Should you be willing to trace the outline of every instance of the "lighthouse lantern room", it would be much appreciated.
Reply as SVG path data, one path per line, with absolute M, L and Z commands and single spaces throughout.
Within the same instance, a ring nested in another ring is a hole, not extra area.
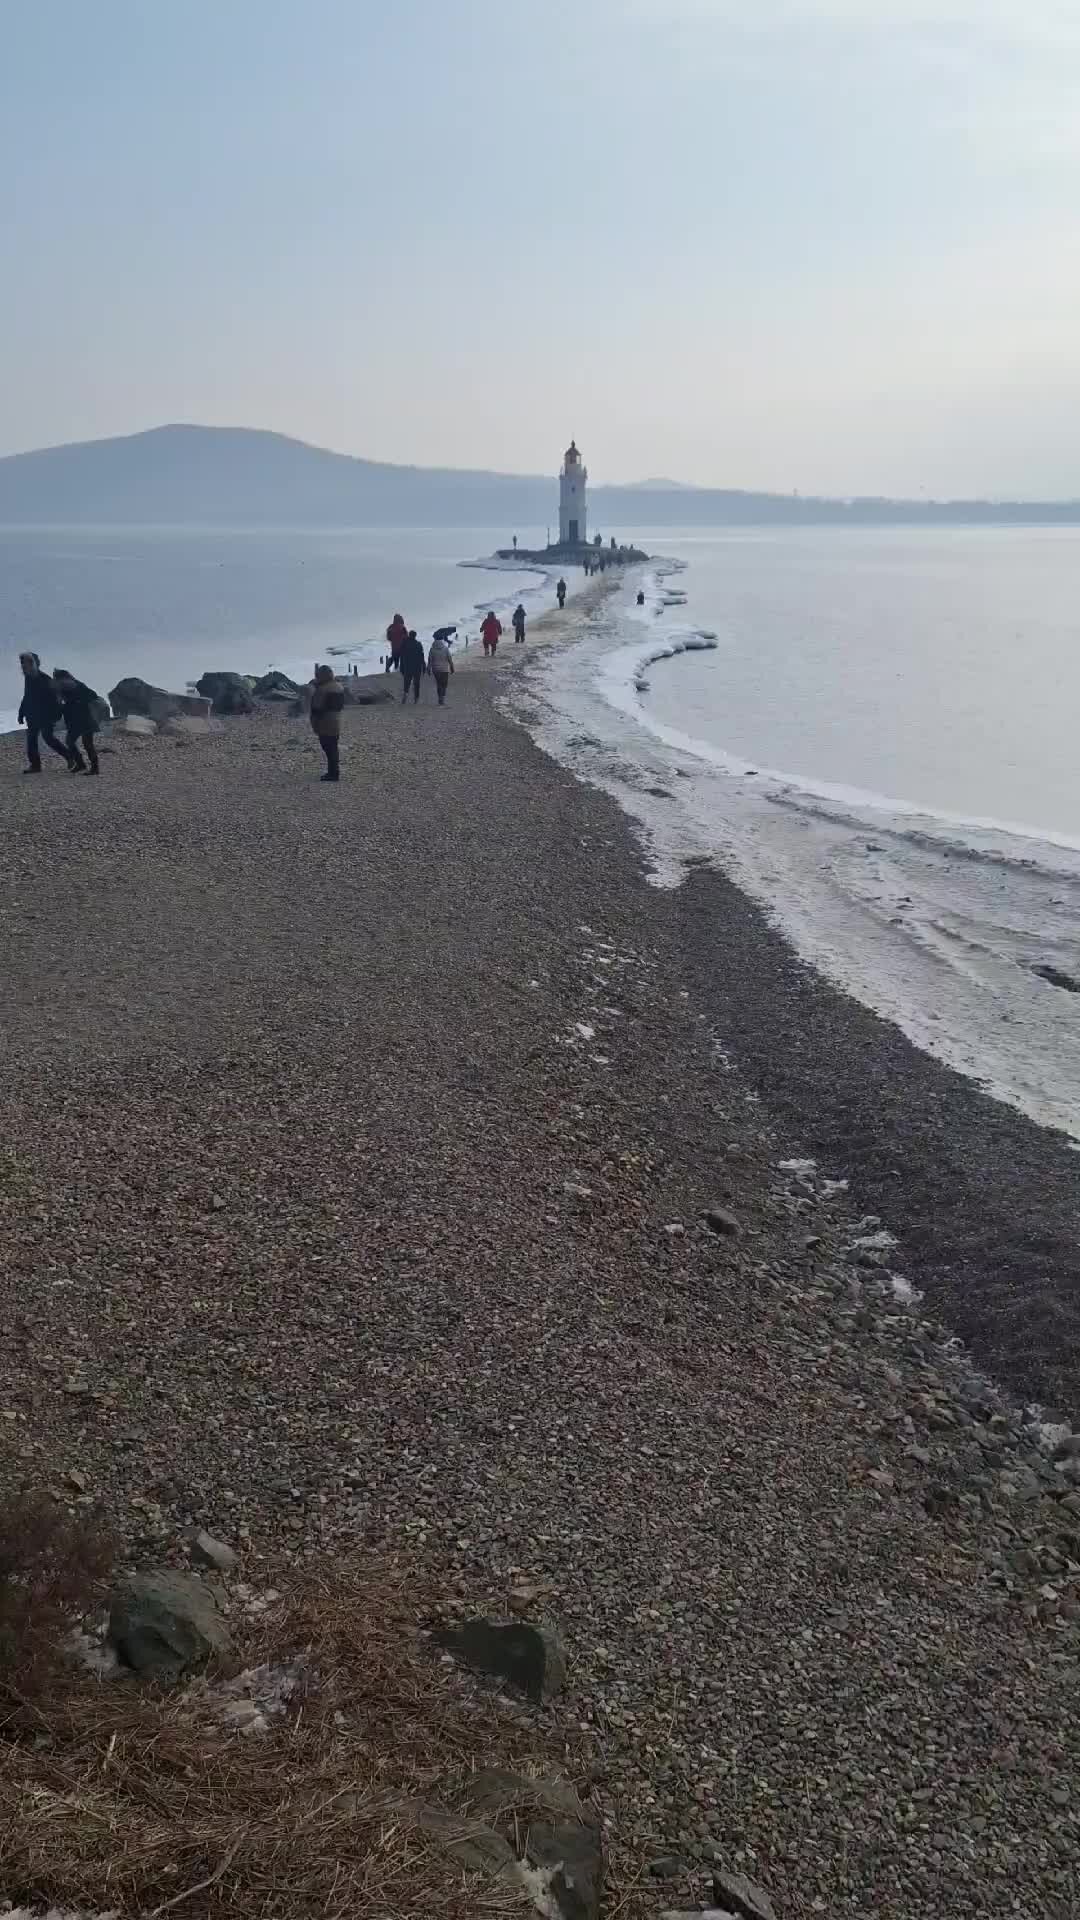
M 559 531 L 560 545 L 584 545 L 587 540 L 587 505 L 586 500 L 587 472 L 576 444 L 573 440 L 565 454 L 560 477 L 560 520 Z

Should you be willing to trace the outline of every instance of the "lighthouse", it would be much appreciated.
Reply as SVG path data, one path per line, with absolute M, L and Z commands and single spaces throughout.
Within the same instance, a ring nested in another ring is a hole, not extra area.
M 587 471 L 573 439 L 565 454 L 560 477 L 560 504 L 559 537 L 561 546 L 585 545 L 587 538 L 587 506 L 586 499 Z

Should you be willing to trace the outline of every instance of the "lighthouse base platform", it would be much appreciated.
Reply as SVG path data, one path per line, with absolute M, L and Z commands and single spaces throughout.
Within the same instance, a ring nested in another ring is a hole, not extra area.
M 510 548 L 497 550 L 497 557 L 502 560 L 516 560 L 528 565 L 538 564 L 546 567 L 567 566 L 621 566 L 646 562 L 651 556 L 634 546 L 617 546 L 574 543 L 556 543 L 541 549 Z

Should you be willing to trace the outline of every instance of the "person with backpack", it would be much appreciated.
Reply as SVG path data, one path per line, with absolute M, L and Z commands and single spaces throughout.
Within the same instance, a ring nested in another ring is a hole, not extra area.
M 497 651 L 498 643 L 503 631 L 501 623 L 492 609 L 487 615 L 481 626 L 481 635 L 485 657 L 494 657 Z
M 426 668 L 426 657 L 423 645 L 419 640 L 415 630 L 410 630 L 401 652 L 400 670 L 404 680 L 402 704 L 406 703 L 411 687 L 414 695 L 414 704 L 419 701 L 421 680 Z
M 54 685 L 59 699 L 66 730 L 66 742 L 71 772 L 99 775 L 99 763 L 95 743 L 98 721 L 96 709 L 100 698 L 90 687 L 76 679 L 68 670 L 56 667 L 53 674 Z
M 450 675 L 454 673 L 454 664 L 449 642 L 449 635 L 454 629 L 440 628 L 434 633 L 428 654 L 427 666 L 436 686 L 439 706 L 444 704 Z
M 39 738 L 71 767 L 72 757 L 68 750 L 55 736 L 55 728 L 61 712 L 60 703 L 52 678 L 42 669 L 39 656 L 28 651 L 20 654 L 20 663 L 24 676 L 24 690 L 18 713 L 18 723 L 26 725 L 28 765 L 24 773 L 40 773 L 42 769 L 39 746 Z
M 326 759 L 327 770 L 321 777 L 322 783 L 337 783 L 340 777 L 339 760 L 339 743 L 342 714 L 345 702 L 344 690 L 336 678 L 332 667 L 326 664 L 317 666 L 310 704 L 311 724 Z
M 526 628 L 526 610 L 520 602 L 512 614 L 512 622 L 515 638 L 515 644 L 523 644 L 525 640 Z

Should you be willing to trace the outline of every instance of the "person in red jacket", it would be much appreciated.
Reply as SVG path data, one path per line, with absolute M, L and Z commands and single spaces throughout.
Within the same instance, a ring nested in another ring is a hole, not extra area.
M 386 630 L 386 638 L 389 652 L 386 671 L 400 671 L 402 652 L 408 638 L 408 630 L 401 613 L 395 613 L 393 620 Z
M 485 657 L 495 657 L 499 640 L 503 630 L 500 622 L 493 611 L 489 611 L 481 627 L 481 634 Z

